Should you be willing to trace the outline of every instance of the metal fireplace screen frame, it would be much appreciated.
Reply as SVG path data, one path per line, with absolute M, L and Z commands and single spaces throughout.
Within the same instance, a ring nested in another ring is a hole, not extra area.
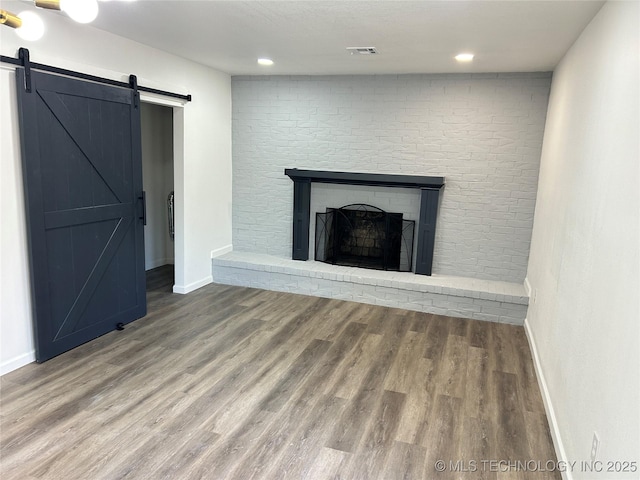
M 412 267 L 415 221 L 404 220 L 401 213 L 390 213 L 368 204 L 352 204 L 337 208 L 327 208 L 325 213 L 316 213 L 315 252 L 315 260 L 326 263 L 383 270 L 410 272 Z

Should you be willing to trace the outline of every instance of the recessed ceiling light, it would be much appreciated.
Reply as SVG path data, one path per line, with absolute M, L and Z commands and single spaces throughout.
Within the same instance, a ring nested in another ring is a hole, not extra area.
M 474 54 L 470 53 L 460 53 L 454 57 L 457 61 L 462 62 L 469 62 L 473 60 L 474 56 Z
M 271 59 L 267 58 L 260 58 L 257 60 L 258 64 L 265 66 L 269 66 L 273 65 L 274 62 Z

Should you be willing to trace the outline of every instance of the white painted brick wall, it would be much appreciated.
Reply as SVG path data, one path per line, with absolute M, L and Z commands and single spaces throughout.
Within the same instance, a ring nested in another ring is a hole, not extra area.
M 540 154 L 551 76 L 547 73 L 509 74 L 481 74 L 285 77 L 236 77 L 232 78 L 233 110 L 233 241 L 235 250 L 269 254 L 287 258 L 291 256 L 293 182 L 282 173 L 288 168 L 445 176 L 446 182 L 438 220 L 433 273 L 521 283 L 526 272 L 537 185 Z

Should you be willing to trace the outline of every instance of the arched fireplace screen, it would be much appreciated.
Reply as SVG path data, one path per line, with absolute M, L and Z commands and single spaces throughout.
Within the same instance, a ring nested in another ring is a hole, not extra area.
M 415 222 L 403 219 L 402 213 L 390 213 L 373 206 L 364 204 L 352 204 L 337 208 L 327 208 L 325 213 L 316 213 L 315 252 L 315 259 L 322 262 L 341 265 L 383 270 L 402 271 L 412 271 L 412 265 Z

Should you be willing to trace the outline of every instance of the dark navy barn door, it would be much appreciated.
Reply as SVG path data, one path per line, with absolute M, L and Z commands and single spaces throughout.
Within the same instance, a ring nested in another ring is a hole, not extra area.
M 140 132 L 140 115 L 131 90 L 36 72 L 31 73 L 31 92 L 25 92 L 24 70 L 16 70 L 32 287 L 36 340 L 36 359 L 41 362 L 113 330 L 120 323 L 125 324 L 146 315 L 144 258 L 142 180 Z

